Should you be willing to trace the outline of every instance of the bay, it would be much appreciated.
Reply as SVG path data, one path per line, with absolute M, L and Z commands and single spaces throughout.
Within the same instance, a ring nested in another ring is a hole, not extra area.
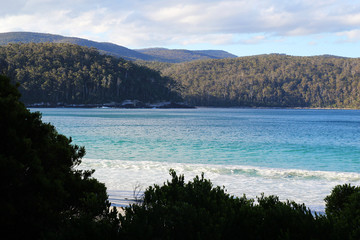
M 42 112 L 44 121 L 53 124 L 61 134 L 72 137 L 74 143 L 86 147 L 87 153 L 81 165 L 82 169 L 96 169 L 94 176 L 106 184 L 110 197 L 114 202 L 126 192 L 130 194 L 135 190 L 145 190 L 150 184 L 161 184 L 169 178 L 168 171 L 171 167 L 188 180 L 202 173 L 216 185 L 224 186 L 230 194 L 238 196 L 246 195 L 253 198 L 262 194 L 277 195 L 283 200 L 289 199 L 306 205 L 316 211 L 323 211 L 325 204 L 323 200 L 335 185 L 346 183 L 360 186 L 360 110 L 274 109 L 208 108 L 186 109 L 71 109 L 67 108 L 45 109 L 30 109 Z

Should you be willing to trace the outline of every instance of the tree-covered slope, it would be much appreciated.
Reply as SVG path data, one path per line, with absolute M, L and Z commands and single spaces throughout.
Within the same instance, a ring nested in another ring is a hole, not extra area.
M 49 101 L 54 102 L 77 103 L 101 103 L 111 101 L 119 102 L 125 99 L 138 99 L 143 101 L 168 100 L 176 98 L 173 93 L 169 93 L 169 87 L 178 92 L 189 104 L 203 106 L 255 106 L 278 107 L 323 107 L 360 108 L 360 76 L 360 59 L 343 58 L 329 55 L 310 57 L 296 57 L 276 54 L 237 58 L 196 60 L 191 62 L 173 63 L 168 62 L 190 61 L 201 57 L 210 58 L 217 58 L 221 51 L 196 51 L 157 49 L 152 49 L 155 53 L 130 51 L 147 56 L 147 58 L 138 58 L 133 55 L 135 59 L 144 59 L 152 61 L 136 61 L 137 65 L 101 54 L 94 49 L 83 48 L 79 46 L 64 44 L 58 44 L 56 48 L 47 43 L 42 45 L 29 43 L 23 45 L 13 44 L 6 46 L 0 47 L 0 70 L 4 71 L 16 80 L 22 83 L 23 100 L 27 103 Z M 68 41 L 64 37 L 56 35 L 31 33 L 9 33 L 0 35 L 0 44 L 10 41 L 24 42 L 55 41 L 59 42 Z M 94 47 L 99 49 L 102 45 L 101 53 L 115 53 L 119 46 L 114 44 L 92 42 Z M 80 45 L 86 45 L 87 40 L 75 38 L 67 38 Z M 156 71 L 161 71 L 165 78 L 161 78 Z M 145 67 L 152 67 L 155 71 L 150 71 Z M 73 50 L 63 50 L 69 47 Z
M 32 113 L 19 101 L 20 95 L 16 88 L 11 84 L 9 79 L 0 74 L 0 137 L 3 141 L 0 147 L 0 187 L 2 191 L 0 201 L 1 216 L 0 214 L 1 233 L 5 239 L 115 239 L 118 227 L 117 211 L 111 210 L 105 185 L 92 177 L 94 171 L 90 170 L 84 171 L 77 169 L 85 152 L 85 148 L 71 144 L 72 140 L 57 132 L 53 125 L 42 122 L 40 112 Z
M 134 61 L 136 60 L 166 62 L 182 62 L 203 59 L 220 59 L 222 58 L 237 57 L 224 51 L 216 50 L 193 51 L 185 50 L 173 50 L 161 48 L 143 49 L 134 50 L 111 43 L 93 41 L 81 38 L 71 37 L 66 37 L 59 35 L 41 33 L 27 32 L 10 32 L 6 33 L 0 33 L 0 45 L 6 45 L 9 43 L 67 43 L 76 44 L 82 46 L 97 48 L 101 53 Z
M 156 71 L 136 65 L 131 62 L 113 57 L 100 54 L 96 49 L 69 44 L 62 43 L 58 44 L 52 43 L 29 43 L 27 44 L 11 44 L 0 47 L 0 71 L 6 74 L 15 81 L 21 84 L 20 89 L 22 96 L 22 100 L 27 104 L 37 103 L 41 102 L 74 104 L 85 103 L 96 103 L 119 102 L 128 99 L 136 99 L 145 102 L 180 100 L 177 94 L 170 91 L 168 87 L 171 83 L 170 79 L 163 77 Z
M 7 33 L 0 33 L 0 45 L 6 45 L 10 43 L 65 43 L 76 44 L 82 46 L 89 47 L 93 47 L 99 50 L 100 52 L 105 54 L 123 58 L 129 60 L 135 60 L 140 59 L 149 61 L 156 60 L 155 58 L 148 55 L 142 54 L 138 52 L 125 47 L 110 43 L 104 43 L 92 41 L 86 39 L 73 37 L 66 37 L 59 35 L 41 33 L 27 32 L 9 32 Z
M 273 54 L 227 59 L 198 61 L 168 65 L 152 63 L 144 64 L 150 68 L 153 64 L 155 69 L 160 70 L 164 76 L 171 77 L 182 86 L 181 93 L 184 99 L 193 105 L 206 106 L 255 106 L 278 107 L 327 107 L 350 108 L 360 108 L 360 59 L 343 58 L 326 56 L 310 57 L 297 57 Z

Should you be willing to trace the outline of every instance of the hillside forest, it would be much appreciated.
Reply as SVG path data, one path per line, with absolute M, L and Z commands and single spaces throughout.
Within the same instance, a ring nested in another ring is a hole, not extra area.
M 10 44 L 0 47 L 0 71 L 10 77 L 16 82 L 20 83 L 20 91 L 22 95 L 22 101 L 27 104 L 39 103 L 43 102 L 57 104 L 63 103 L 72 104 L 82 104 L 116 102 L 120 102 L 129 99 L 134 99 L 145 102 L 164 101 L 174 101 L 181 100 L 177 93 L 170 91 L 169 86 L 174 86 L 169 78 L 160 76 L 159 72 L 150 69 L 119 58 L 100 54 L 97 49 L 84 47 L 78 45 L 61 43 L 57 44 L 53 43 L 28 43 L 26 44 Z
M 109 42 L 98 42 L 82 38 L 72 37 L 67 37 L 53 34 L 32 32 L 9 32 L 5 33 L 0 33 L 0 45 L 6 45 L 10 43 L 67 43 L 74 44 L 86 47 L 93 47 L 99 50 L 100 53 L 117 57 L 133 61 L 139 60 L 148 61 L 170 62 L 172 63 L 185 62 L 200 59 L 210 59 L 231 58 L 236 56 L 225 51 L 221 50 L 204 50 L 196 51 L 181 49 L 152 48 L 140 49 L 135 49 L 135 50 Z
M 50 103 L 83 104 L 115 102 L 121 102 L 128 99 L 146 102 L 172 101 L 177 102 L 184 101 L 191 105 L 197 106 L 220 107 L 301 107 L 324 108 L 360 108 L 360 58 L 344 58 L 332 56 L 299 57 L 276 54 L 221 59 L 201 60 L 179 63 L 139 61 L 133 62 L 102 54 L 96 49 L 65 43 L 33 43 L 19 44 L 12 43 L 0 47 L 0 72 L 7 75 L 21 86 L 22 99 L 27 105 L 42 102 Z
M 184 63 L 173 64 L 154 62 L 140 62 L 138 63 L 160 71 L 164 77 L 173 78 L 181 88 L 180 94 L 188 103 L 199 106 L 216 106 L 227 107 L 231 106 L 262 107 L 302 107 L 325 108 L 360 108 L 360 58 L 355 59 L 330 56 L 302 57 L 275 54 L 225 59 L 196 61 Z

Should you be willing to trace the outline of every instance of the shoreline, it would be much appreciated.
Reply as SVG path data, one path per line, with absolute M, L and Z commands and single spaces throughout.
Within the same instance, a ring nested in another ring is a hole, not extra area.
M 225 107 L 207 106 L 195 106 L 195 108 L 201 108 L 218 109 L 222 108 L 227 109 L 288 109 L 292 110 L 290 109 L 298 110 L 296 109 L 303 110 L 360 110 L 360 108 L 337 108 L 323 107 L 325 108 L 317 107 L 255 107 L 237 106 Z
M 120 103 L 98 104 L 56 104 L 44 103 L 24 104 L 28 108 L 77 108 L 92 109 L 96 108 L 101 109 L 154 109 L 274 109 L 305 110 L 353 110 L 358 111 L 360 108 L 347 108 L 325 107 L 266 107 L 258 106 L 260 107 L 252 106 L 254 107 L 242 106 L 195 106 L 180 102 L 171 102 L 149 103 L 132 103 L 126 104 Z
M 110 103 L 78 104 L 52 103 L 40 103 L 24 104 L 28 108 L 90 108 L 88 109 L 97 108 L 103 108 L 136 109 L 162 109 L 175 108 L 173 109 L 179 108 L 183 109 L 196 108 L 183 102 L 174 102 L 170 101 L 151 103 L 144 103 L 140 101 L 136 100 L 127 100 L 120 103 L 112 102 Z
M 278 106 L 250 105 L 237 105 L 219 106 L 209 105 L 207 106 L 190 104 L 186 101 L 159 100 L 156 100 L 151 102 L 147 102 L 136 99 L 129 99 L 116 102 L 116 101 L 96 103 L 77 103 L 55 102 L 42 102 L 24 103 L 27 108 L 103 108 L 136 109 L 178 109 L 176 108 L 185 109 L 206 108 L 213 109 L 217 109 L 221 108 L 228 109 L 294 109 L 317 110 L 360 110 L 360 108 L 330 106 L 324 107 L 298 106 Z

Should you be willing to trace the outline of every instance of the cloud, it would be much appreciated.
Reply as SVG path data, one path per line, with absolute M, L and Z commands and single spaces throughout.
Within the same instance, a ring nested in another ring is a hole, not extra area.
M 170 3 L 163 6 L 157 4 L 145 7 L 144 16 L 145 21 L 141 23 L 145 25 L 153 32 L 157 32 L 161 34 L 165 30 L 173 36 L 182 35 L 193 36 L 197 39 L 197 35 L 230 34 L 236 35 L 241 34 L 253 34 L 265 32 L 275 36 L 300 36 L 325 33 L 335 33 L 356 26 L 358 17 L 355 10 L 360 8 L 360 4 L 344 1 L 348 4 L 338 1 L 295 1 L 257 0 L 253 1 L 213 1 L 211 5 L 203 1 L 188 1 L 174 4 Z
M 337 35 L 345 37 L 346 38 L 338 42 L 360 42 L 360 29 L 355 29 L 357 30 L 345 31 L 337 34 Z
M 254 36 L 248 39 L 241 41 L 241 43 L 246 44 L 257 44 L 267 39 L 266 38 L 264 35 L 256 35 L 258 36 Z
M 194 44 L 204 42 L 212 44 L 234 44 L 239 43 L 238 36 L 242 35 L 248 40 L 242 40 L 244 44 L 258 44 L 270 36 L 278 38 L 296 36 L 318 35 L 323 33 L 346 37 L 350 41 L 357 41 L 360 23 L 360 2 L 349 0 L 296 0 L 292 1 L 274 0 L 185 0 L 181 1 L 167 0 L 124 0 L 120 1 L 114 0 L 97 1 L 93 0 L 64 0 L 60 1 L 48 0 L 11 0 L 3 4 L 0 13 L 0 31 L 36 31 L 90 38 L 94 40 L 114 42 L 126 46 L 141 46 L 179 44 Z

